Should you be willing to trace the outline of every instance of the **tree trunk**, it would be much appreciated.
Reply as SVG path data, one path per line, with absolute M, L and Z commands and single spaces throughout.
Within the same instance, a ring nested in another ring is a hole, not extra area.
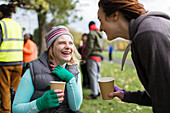
M 47 50 L 46 45 L 45 39 L 45 35 L 47 32 L 45 27 L 46 19 L 46 13 L 41 14 L 40 12 L 41 12 L 41 11 L 37 13 L 38 14 L 38 18 L 39 26 L 38 30 L 39 34 L 38 32 L 39 42 L 39 56 Z

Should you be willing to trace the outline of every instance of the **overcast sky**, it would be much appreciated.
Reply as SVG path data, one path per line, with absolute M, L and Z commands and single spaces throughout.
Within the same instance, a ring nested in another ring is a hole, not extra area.
M 79 15 L 84 17 L 83 21 L 70 24 L 70 26 L 74 28 L 83 33 L 86 32 L 86 33 L 89 32 L 88 29 L 88 23 L 92 20 L 96 22 L 98 28 L 100 24 L 97 18 L 98 5 L 98 1 L 100 0 L 80 0 L 80 2 L 77 6 L 78 9 L 80 9 Z M 166 12 L 169 16 L 170 14 L 170 0 L 139 0 L 139 2 L 143 4 L 146 10 L 153 11 L 159 11 Z M 84 4 L 86 5 L 81 5 Z
M 77 9 L 81 10 L 78 13 L 79 16 L 83 16 L 83 20 L 79 22 L 73 23 L 72 23 L 68 26 L 71 27 L 75 29 L 75 30 L 83 33 L 87 33 L 89 32 L 88 27 L 88 23 L 92 20 L 96 22 L 97 27 L 99 27 L 100 24 L 97 18 L 98 5 L 98 1 L 100 0 L 78 0 L 81 2 L 77 4 Z M 26 30 L 25 32 L 33 34 L 34 29 L 38 27 L 37 17 L 34 13 L 34 12 L 29 11 L 19 10 L 16 14 L 11 17 L 18 22 L 24 27 L 26 28 Z M 144 4 L 145 9 L 151 11 L 161 11 L 167 13 L 169 16 L 170 14 L 170 0 L 139 0 L 140 3 Z M 1 5 L 3 3 L 1 2 L 0 2 Z

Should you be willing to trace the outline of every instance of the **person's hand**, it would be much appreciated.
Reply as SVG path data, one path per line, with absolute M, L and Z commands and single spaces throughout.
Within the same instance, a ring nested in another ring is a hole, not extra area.
M 61 90 L 56 90 L 52 89 L 54 90 L 49 90 L 47 91 L 40 97 L 36 100 L 36 104 L 39 110 L 41 111 L 45 109 L 49 109 L 54 107 L 58 107 L 60 102 L 61 102 L 65 99 L 64 98 L 60 98 L 58 97 L 63 97 L 64 95 L 63 91 Z
M 116 85 L 114 85 L 114 92 L 109 93 L 109 96 L 112 97 L 118 97 L 119 99 L 123 99 L 124 97 L 124 93 L 123 89 L 122 89 Z
M 54 70 L 57 65 L 55 62 L 51 62 L 53 63 L 50 63 L 50 65 L 52 69 L 52 72 Z
M 60 79 L 65 81 L 68 82 L 74 77 L 74 75 L 64 68 L 58 65 L 57 65 L 52 72 L 53 73 L 57 75 Z

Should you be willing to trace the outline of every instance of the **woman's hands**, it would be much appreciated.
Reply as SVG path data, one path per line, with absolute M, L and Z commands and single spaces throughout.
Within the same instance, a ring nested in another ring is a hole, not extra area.
M 60 98 L 60 97 L 64 97 L 64 94 L 62 90 L 49 90 L 45 92 L 41 97 L 37 99 L 36 103 L 39 110 L 41 111 L 45 109 L 49 109 L 54 107 L 58 107 L 60 102 L 61 102 L 65 99 L 64 98 Z
M 53 71 L 57 65 L 55 62 L 51 62 L 53 63 L 50 63 L 50 65 L 52 68 L 52 73 Z
M 60 66 L 55 64 L 55 63 L 49 65 L 52 67 L 52 73 L 56 74 L 60 79 L 65 81 L 68 82 L 74 77 L 74 75 L 64 68 Z
M 123 99 L 124 97 L 124 93 L 123 89 L 122 89 L 116 85 L 114 85 L 114 92 L 109 93 L 109 96 L 112 97 L 118 97 L 119 99 Z

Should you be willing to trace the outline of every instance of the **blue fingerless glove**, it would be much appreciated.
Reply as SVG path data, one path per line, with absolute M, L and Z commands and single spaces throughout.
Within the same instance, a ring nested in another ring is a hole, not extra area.
M 51 108 L 58 107 L 59 106 L 59 102 L 58 97 L 56 93 L 54 93 L 54 90 L 48 90 L 50 91 L 46 91 L 43 95 L 44 96 L 42 96 L 36 100 L 36 104 L 39 110 L 41 111 L 45 109 L 50 109 Z
M 74 75 L 64 68 L 58 65 L 59 66 L 56 66 L 54 70 L 51 72 L 57 75 L 60 79 L 65 81 L 68 82 L 74 77 Z

